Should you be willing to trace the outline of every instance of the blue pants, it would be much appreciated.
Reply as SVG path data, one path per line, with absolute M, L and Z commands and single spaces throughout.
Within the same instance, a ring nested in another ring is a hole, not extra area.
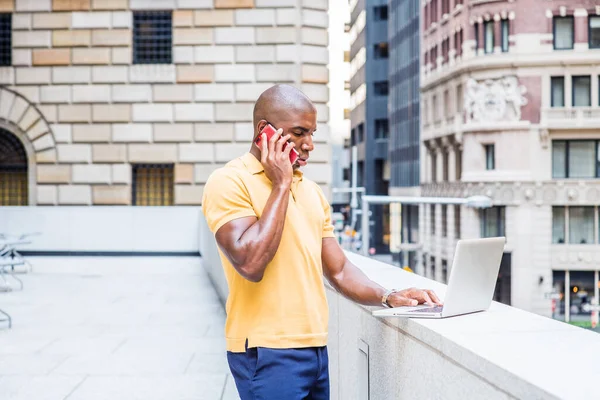
M 328 352 L 326 347 L 318 347 L 294 349 L 275 349 L 259 347 L 260 348 L 247 348 L 245 353 L 227 352 L 228 362 L 238 390 L 241 400 L 329 400 Z

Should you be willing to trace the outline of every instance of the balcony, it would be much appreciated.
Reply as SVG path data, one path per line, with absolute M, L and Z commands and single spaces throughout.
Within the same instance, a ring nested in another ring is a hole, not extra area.
M 331 400 L 416 398 L 473 399 L 511 398 L 524 399 L 571 399 L 584 398 L 597 391 L 595 377 L 600 376 L 600 365 L 588 355 L 600 351 L 600 338 L 596 333 L 497 303 L 486 312 L 441 320 L 377 319 L 370 314 L 374 308 L 356 305 L 327 286 L 330 315 L 329 339 Z M 348 257 L 372 279 L 387 287 L 430 287 L 443 297 L 445 293 L 444 285 L 380 262 L 348 252 Z M 201 222 L 201 249 L 204 264 L 222 299 L 226 298 L 227 287 L 216 251 L 216 245 L 205 224 Z M 578 362 L 577 368 L 568 367 L 574 359 Z
M 585 128 L 595 129 L 600 127 L 600 107 L 591 107 L 561 108 L 555 107 L 542 109 L 541 118 L 541 125 L 551 129 L 562 129 Z

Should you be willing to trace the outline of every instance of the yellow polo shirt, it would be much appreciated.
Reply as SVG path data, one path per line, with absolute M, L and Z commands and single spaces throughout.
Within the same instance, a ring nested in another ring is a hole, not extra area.
M 321 257 L 322 238 L 334 236 L 329 204 L 319 186 L 303 176 L 301 171 L 295 170 L 281 242 L 275 256 L 266 268 L 263 279 L 257 283 L 249 282 L 238 273 L 219 248 L 219 252 L 229 289 L 229 294 L 226 305 L 227 318 L 225 331 L 227 351 L 244 352 L 246 339 L 249 347 L 294 348 L 325 346 L 327 341 L 328 317 L 328 307 L 324 287 Z M 270 180 L 266 177 L 262 164 L 249 152 L 213 172 L 205 185 L 202 202 L 202 208 L 210 229 L 214 234 L 225 224 L 237 218 L 252 216 L 260 218 L 272 188 Z

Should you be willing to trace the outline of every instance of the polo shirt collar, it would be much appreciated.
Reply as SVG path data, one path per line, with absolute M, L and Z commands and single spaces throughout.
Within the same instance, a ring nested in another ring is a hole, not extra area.
M 248 152 L 242 156 L 241 160 L 251 174 L 258 174 L 264 171 L 264 168 L 262 164 L 254 155 Z M 299 180 L 303 180 L 303 173 L 297 168 L 294 172 L 294 180 L 298 179 Z

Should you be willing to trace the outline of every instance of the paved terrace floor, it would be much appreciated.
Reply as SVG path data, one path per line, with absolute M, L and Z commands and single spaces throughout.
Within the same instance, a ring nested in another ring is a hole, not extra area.
M 0 294 L 0 307 L 13 316 L 13 328 L 7 331 L 5 322 L 0 322 L 0 399 L 55 400 L 92 400 L 96 399 L 129 400 L 238 399 L 234 383 L 227 366 L 223 333 L 225 314 L 202 266 L 200 258 L 149 257 L 145 258 L 119 257 L 29 257 L 35 267 L 33 273 L 18 276 L 25 282 L 24 290 Z

